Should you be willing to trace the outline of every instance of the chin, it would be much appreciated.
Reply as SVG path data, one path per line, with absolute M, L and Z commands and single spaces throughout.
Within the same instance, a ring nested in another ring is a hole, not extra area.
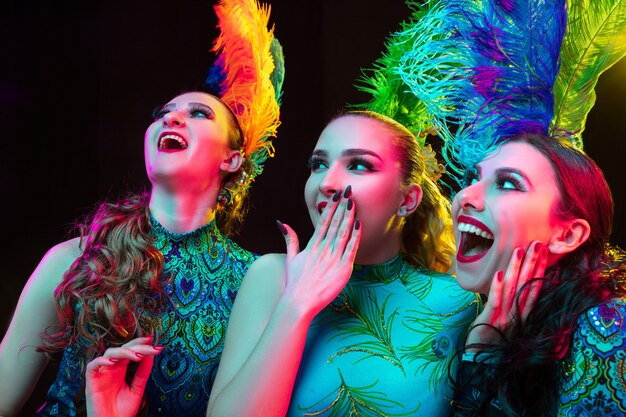
M 488 294 L 491 282 L 490 279 L 482 274 L 478 277 L 477 274 L 464 271 L 457 265 L 456 272 L 456 280 L 460 287 L 466 290 L 482 294 Z

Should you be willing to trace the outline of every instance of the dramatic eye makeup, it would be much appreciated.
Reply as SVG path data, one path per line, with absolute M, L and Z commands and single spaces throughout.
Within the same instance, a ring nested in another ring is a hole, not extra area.
M 175 109 L 175 105 L 173 104 L 168 104 L 166 105 L 156 106 L 152 113 L 153 119 L 156 121 L 162 119 L 166 114 Z
M 349 161 L 347 166 L 349 170 L 360 171 L 378 171 L 374 168 L 374 164 L 365 158 L 361 157 L 352 157 Z
M 193 102 L 188 104 L 188 112 L 191 117 L 203 117 L 212 120 L 216 117 L 211 107 L 201 103 L 195 103 Z
M 495 180 L 497 188 L 502 190 L 521 191 L 527 191 L 528 189 L 527 182 L 524 176 L 519 172 L 515 170 L 509 169 L 497 169 L 496 174 Z
M 348 170 L 359 172 L 377 172 L 375 158 L 381 161 L 383 160 L 375 153 L 371 151 L 363 149 L 347 149 L 342 152 L 341 155 L 342 162 Z M 323 150 L 315 150 L 308 160 L 307 167 L 314 172 L 318 170 L 328 168 L 329 166 L 329 157 L 327 152 Z
M 190 117 L 195 118 L 205 118 L 211 120 L 215 119 L 215 114 L 211 107 L 202 103 L 190 102 L 187 106 L 187 111 Z M 166 114 L 177 109 L 175 103 L 171 103 L 163 106 L 157 106 L 153 111 L 152 115 L 155 121 L 162 119 Z
M 312 171 L 316 171 L 328 167 L 328 164 L 326 158 L 322 157 L 319 153 L 314 153 L 314 154 L 310 156 L 307 162 L 307 168 L 311 170 Z
M 479 175 L 479 170 L 476 166 L 469 168 L 465 171 L 463 179 L 463 188 L 464 188 L 468 187 L 477 182 L 480 180 Z

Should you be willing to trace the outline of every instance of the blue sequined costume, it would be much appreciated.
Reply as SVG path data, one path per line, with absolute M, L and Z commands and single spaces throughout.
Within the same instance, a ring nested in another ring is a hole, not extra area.
M 234 299 L 245 273 L 257 256 L 243 249 L 218 231 L 214 221 L 190 233 L 177 234 L 167 231 L 152 217 L 152 234 L 155 239 L 155 245 L 164 255 L 164 275 L 172 278 L 165 289 L 171 300 L 163 306 L 160 318 L 161 330 L 159 344 L 166 347 L 155 359 L 151 377 L 146 389 L 146 396 L 151 416 L 165 416 L 204 417 L 206 408 L 223 347 L 224 335 Z M 74 357 L 78 354 L 71 345 L 64 352 L 56 378 L 38 415 L 43 416 L 76 416 L 78 409 L 84 408 L 84 379 Z
M 481 307 L 480 301 L 475 294 L 461 289 L 451 276 L 416 268 L 398 256 L 384 264 L 363 266 L 356 265 L 348 284 L 335 300 L 315 317 L 308 333 L 304 352 L 287 416 L 357 416 L 361 417 L 402 416 L 448 416 L 451 394 L 448 379 L 448 366 L 455 352 Z

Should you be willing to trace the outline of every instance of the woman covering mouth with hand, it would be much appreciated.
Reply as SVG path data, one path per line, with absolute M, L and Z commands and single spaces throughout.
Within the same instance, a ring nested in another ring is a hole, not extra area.
M 476 316 L 480 303 L 472 292 L 462 290 L 451 276 L 445 273 L 451 268 L 454 253 L 448 203 L 426 170 L 425 158 L 414 135 L 394 120 L 369 111 L 346 113 L 332 120 L 322 132 L 309 161 L 311 172 L 304 192 L 311 219 L 317 228 L 308 244 L 301 251 L 295 232 L 286 225 L 278 224 L 287 242 L 287 255 L 271 254 L 259 258 L 246 275 L 231 315 L 222 359 L 208 408 L 208 416 L 345 416 L 350 415 L 445 416 L 449 415 L 451 394 L 448 367 L 470 323 Z

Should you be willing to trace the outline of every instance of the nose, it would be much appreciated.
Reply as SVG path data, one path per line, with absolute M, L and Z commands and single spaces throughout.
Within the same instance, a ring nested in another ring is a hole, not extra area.
M 178 111 L 171 111 L 169 112 L 163 116 L 163 125 L 166 127 L 181 127 L 185 126 L 185 122 L 184 119 Z
M 484 211 L 484 191 L 485 191 L 480 182 L 476 182 L 461 190 L 457 195 L 455 199 L 462 209 L 472 209 L 476 211 Z
M 319 189 L 321 193 L 327 196 L 332 196 L 336 191 L 341 190 L 343 191 L 345 187 L 343 181 L 340 168 L 335 165 L 331 165 L 327 171 L 326 171 L 322 181 L 319 182 Z

